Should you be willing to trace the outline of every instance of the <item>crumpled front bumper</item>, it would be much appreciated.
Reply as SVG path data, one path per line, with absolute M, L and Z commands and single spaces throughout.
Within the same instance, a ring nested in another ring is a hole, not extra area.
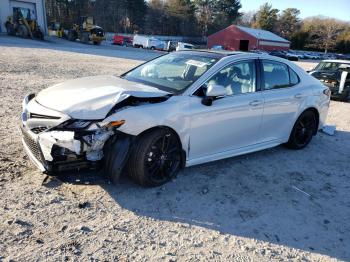
M 22 143 L 27 155 L 30 159 L 41 172 L 45 172 L 49 169 L 42 156 L 42 153 L 40 147 L 35 138 L 34 138 L 22 128 L 21 127 L 22 135 Z
M 31 161 L 43 172 L 52 173 L 69 170 L 78 170 L 86 168 L 97 168 L 103 157 L 103 149 L 106 142 L 116 131 L 106 127 L 90 131 L 82 130 L 67 130 L 58 127 L 70 117 L 63 115 L 54 116 L 55 112 L 44 111 L 45 109 L 33 99 L 25 99 L 23 106 L 23 110 L 20 128 L 22 133 L 22 142 L 25 150 Z M 38 112 L 46 114 L 44 115 L 39 115 Z
M 70 170 L 78 170 L 86 168 L 96 168 L 99 162 L 103 157 L 103 149 L 105 142 L 115 133 L 112 131 L 98 132 L 80 136 L 72 131 L 49 131 L 38 134 L 39 135 L 34 134 L 29 130 L 22 126 L 22 141 L 25 150 L 32 162 L 43 172 L 52 173 Z

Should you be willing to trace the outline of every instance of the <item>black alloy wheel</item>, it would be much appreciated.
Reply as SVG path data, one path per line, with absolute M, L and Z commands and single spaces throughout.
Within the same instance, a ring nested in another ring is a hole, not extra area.
M 317 123 L 315 113 L 311 111 L 305 111 L 305 112 L 301 114 L 301 115 L 296 122 L 294 126 L 288 142 L 287 146 L 294 149 L 301 149 L 307 146 L 310 142 L 311 141 L 317 127 Z
M 173 178 L 175 174 L 180 165 L 180 154 L 177 140 L 175 136 L 170 133 L 164 135 L 154 142 L 149 148 L 145 158 L 145 167 L 147 170 L 150 180 L 156 184 L 161 184 Z
M 128 166 L 130 176 L 134 181 L 143 186 L 159 186 L 169 181 L 176 176 L 181 166 L 181 145 L 177 135 L 165 128 L 163 129 L 158 129 L 145 134 L 140 137 L 134 148 L 129 160 Z

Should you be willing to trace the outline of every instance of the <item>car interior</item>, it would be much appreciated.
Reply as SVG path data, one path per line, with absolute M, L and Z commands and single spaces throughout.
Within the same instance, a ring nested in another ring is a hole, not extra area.
M 252 62 L 246 62 L 244 63 L 238 63 L 227 67 L 222 70 L 213 77 L 203 86 L 204 92 L 209 85 L 220 85 L 225 87 L 228 95 L 234 95 L 253 92 L 255 91 L 255 84 L 256 80 L 255 71 L 255 64 Z

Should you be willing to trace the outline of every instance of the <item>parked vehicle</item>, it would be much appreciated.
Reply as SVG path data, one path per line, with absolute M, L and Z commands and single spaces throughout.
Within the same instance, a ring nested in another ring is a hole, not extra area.
M 263 50 L 251 50 L 250 52 L 259 54 L 263 54 L 268 55 L 269 53 Z
M 213 45 L 211 48 L 211 50 L 225 50 L 223 46 L 221 45 Z
M 115 45 L 128 46 L 132 46 L 133 44 L 133 39 L 132 37 L 117 35 L 116 34 L 113 38 L 113 44 Z
M 299 60 L 298 56 L 289 52 L 283 51 L 272 51 L 271 50 L 270 55 L 275 56 L 282 58 L 287 59 L 291 61 L 297 61 Z
M 299 59 L 297 60 L 304 59 L 305 59 L 305 57 L 303 53 L 298 52 L 290 50 L 288 53 L 294 55 Z
M 32 10 L 28 8 L 20 7 L 13 7 L 13 11 L 12 15 L 7 18 L 5 25 L 6 31 L 8 35 L 18 36 L 24 38 L 34 38 L 44 40 L 44 34 L 42 30 L 38 24 L 36 17 L 33 17 Z
M 177 44 L 176 51 L 189 50 L 191 50 L 195 48 L 195 46 L 191 44 L 187 43 L 179 42 Z
M 173 52 L 171 51 L 176 51 L 176 49 L 178 42 L 176 41 L 167 41 L 166 44 L 166 50 L 164 51 Z
M 69 28 L 67 38 L 70 41 L 74 41 L 78 40 L 83 43 L 87 44 L 91 41 L 94 45 L 100 45 L 103 40 L 104 42 L 105 38 L 105 32 L 101 27 L 96 25 L 94 22 L 94 18 L 92 17 L 81 16 L 77 24 L 73 24 L 73 26 L 70 30 Z
M 308 59 L 310 59 L 317 60 L 322 59 L 321 55 L 313 53 L 307 53 L 306 55 Z
M 324 60 L 317 65 L 309 74 L 318 79 L 325 85 L 330 89 L 332 98 L 341 100 L 342 101 L 350 101 L 350 61 L 346 60 Z
M 166 46 L 165 42 L 157 39 L 153 37 L 149 37 L 137 35 L 135 35 L 133 41 L 133 46 L 137 48 L 142 48 L 154 50 L 165 50 Z
M 158 186 L 172 179 L 182 167 L 195 165 L 252 152 L 283 144 L 293 149 L 301 149 L 308 145 L 312 138 L 324 124 L 329 106 L 329 89 L 316 80 L 295 64 L 277 57 L 248 53 L 189 51 L 179 51 L 162 56 L 135 68 L 118 77 L 112 76 L 98 76 L 76 79 L 61 83 L 25 97 L 23 102 L 22 123 L 23 144 L 31 160 L 44 172 L 55 174 L 65 170 L 104 167 L 104 172 L 113 182 L 117 182 L 121 172 L 125 171 L 136 182 L 144 186 Z
M 166 51 L 167 47 L 166 42 L 162 41 L 161 41 L 157 43 L 153 43 L 151 49 L 151 50 Z

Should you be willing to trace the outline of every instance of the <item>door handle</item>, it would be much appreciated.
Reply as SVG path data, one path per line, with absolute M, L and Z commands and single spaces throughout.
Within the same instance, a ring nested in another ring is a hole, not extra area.
M 250 106 L 254 106 L 254 107 L 258 106 L 262 104 L 262 101 L 258 100 L 253 100 L 255 101 L 251 101 L 249 104 Z
M 299 93 L 294 96 L 296 99 L 300 99 L 304 96 L 303 95 Z

